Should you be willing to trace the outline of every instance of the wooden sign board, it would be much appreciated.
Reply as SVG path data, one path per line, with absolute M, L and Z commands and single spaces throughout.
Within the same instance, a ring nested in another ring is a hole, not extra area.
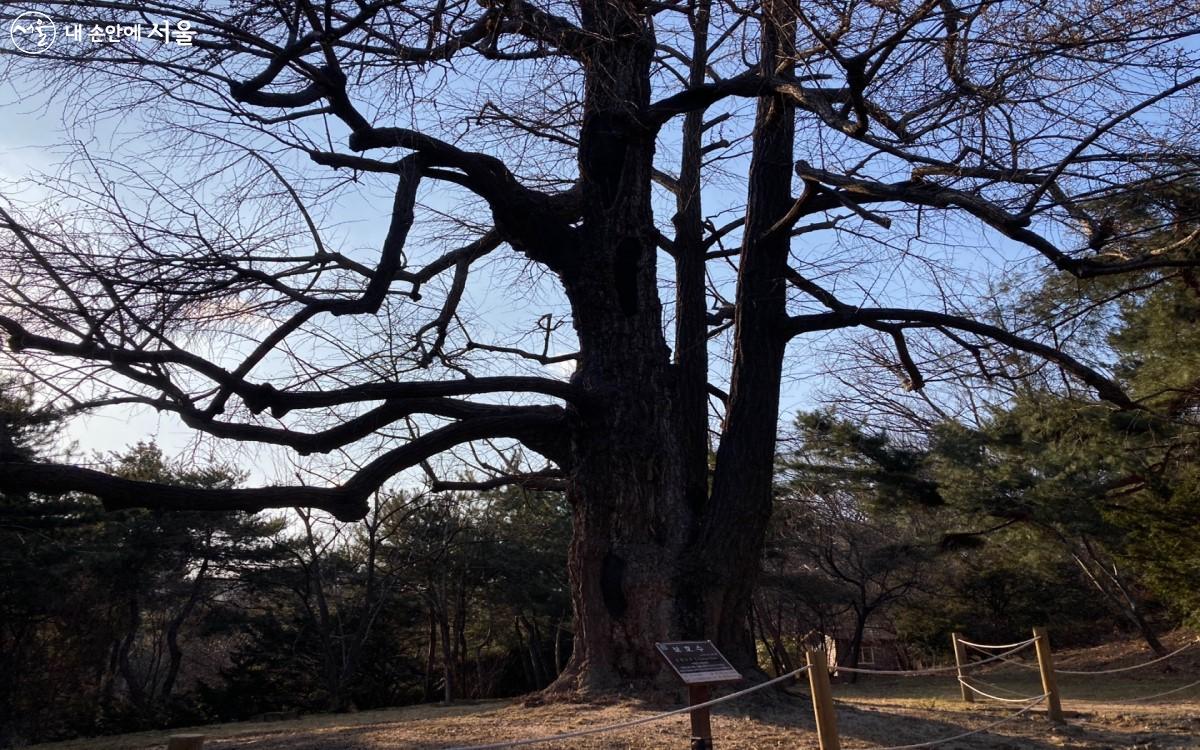
M 657 643 L 656 646 L 662 656 L 686 685 L 699 685 L 741 680 L 742 676 L 736 671 L 710 641 L 682 641 L 678 642 Z

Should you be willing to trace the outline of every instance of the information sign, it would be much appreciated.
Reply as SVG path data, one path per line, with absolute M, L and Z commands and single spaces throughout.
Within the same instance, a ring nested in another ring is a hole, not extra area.
M 717 649 L 711 641 L 682 641 L 678 642 L 657 643 L 656 646 L 660 653 L 685 684 L 690 685 L 708 684 L 741 680 L 741 676 Z

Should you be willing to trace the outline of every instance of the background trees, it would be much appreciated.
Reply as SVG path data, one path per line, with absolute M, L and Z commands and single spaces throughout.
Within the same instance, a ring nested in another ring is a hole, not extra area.
M 133 510 L 105 514 L 86 498 L 0 495 L 0 633 L 2 738 L 9 743 L 176 724 L 522 694 L 545 686 L 567 667 L 572 640 L 566 550 L 570 512 L 560 494 L 510 487 L 488 491 L 379 495 L 364 523 L 343 525 L 302 510 L 294 515 L 194 514 Z M 1059 645 L 1091 644 L 1140 627 L 1094 587 L 1052 527 L 1037 484 L 1008 482 L 994 465 L 977 460 L 1004 449 L 1005 465 L 1053 467 L 1034 443 L 985 443 L 990 431 L 943 426 L 955 441 L 914 443 L 818 413 L 801 416 L 794 450 L 780 456 L 776 504 L 751 618 L 763 669 L 794 669 L 803 643 L 874 627 L 896 634 L 898 651 L 910 666 L 948 658 L 949 631 L 965 630 L 980 638 L 1011 639 L 1035 624 L 1051 623 Z M 1191 611 L 1192 589 L 1160 585 L 1156 564 L 1165 558 L 1182 570 L 1197 560 L 1175 550 L 1156 558 L 1122 543 L 1103 548 L 1117 563 L 1152 633 L 1175 625 Z M 185 467 L 150 445 L 138 445 L 112 458 L 112 472 L 153 473 L 164 481 L 238 481 L 221 468 Z M 37 451 L 53 416 L 31 412 L 23 389 L 13 389 L 2 414 L 18 450 Z M 1104 522 L 1132 538 L 1139 516 L 1122 513 Z M 997 513 L 1018 505 L 1032 514 L 1018 520 Z M 840 655 L 846 666 L 855 663 L 854 637 Z M 993 504 L 995 488 L 1010 494 L 1007 504 Z M 1180 495 L 1195 487 L 1171 480 Z
M 763 613 L 770 613 L 772 598 L 777 612 L 791 609 L 794 626 L 813 628 L 822 635 L 849 634 L 848 646 L 837 655 L 839 665 L 858 667 L 867 624 L 885 622 L 892 606 L 921 590 L 938 561 L 940 537 L 948 527 L 946 518 L 936 519 L 911 497 L 934 486 L 929 478 L 920 476 L 921 452 L 892 445 L 882 436 L 868 437 L 843 424 L 840 433 L 852 441 L 848 446 L 827 433 L 839 427 L 829 415 L 813 414 L 798 417 L 801 437 L 781 460 L 774 515 L 765 558 L 767 574 L 763 588 Z M 855 448 L 882 461 L 890 467 L 872 474 Z M 786 624 L 781 621 L 770 624 L 777 641 Z
M 1109 617 L 1121 618 L 1155 650 L 1161 650 L 1156 634 L 1165 606 L 1177 617 L 1194 617 L 1195 603 L 1179 575 L 1193 566 L 1196 558 L 1189 531 L 1195 522 L 1196 351 L 1196 284 L 1191 268 L 1145 270 L 1124 279 L 1080 279 L 1050 270 L 1039 275 L 1036 285 L 997 284 L 995 292 L 996 315 L 1065 322 L 1056 331 L 1060 348 L 1103 364 L 1136 403 L 1135 409 L 1114 411 L 1056 371 L 1019 355 L 1000 359 L 986 347 L 957 362 L 949 352 L 931 394 L 888 392 L 877 386 L 886 363 L 871 346 L 847 355 L 844 389 L 827 397 L 838 413 L 813 416 L 802 422 L 802 436 L 824 431 L 813 451 L 815 464 L 825 464 L 827 481 L 866 476 L 877 495 L 910 505 L 928 503 L 963 514 L 956 529 L 947 529 L 947 547 L 984 545 L 966 558 L 984 578 L 976 576 L 982 609 L 1051 613 L 1033 597 L 1021 595 L 1022 607 L 991 607 L 1019 593 L 1011 586 L 1014 562 L 1047 581 L 1076 576 L 1100 595 L 1098 599 L 1075 601 L 1070 608 L 1083 612 L 1103 603 Z M 1169 245 L 1189 258 L 1197 252 L 1195 188 L 1188 180 L 1146 186 L 1138 194 L 1092 205 L 1114 237 L 1114 251 L 1130 255 L 1151 244 Z M 963 367 L 988 375 L 984 385 L 963 377 Z M 991 622 L 1004 622 L 1007 616 L 998 611 Z
M 1098 482 L 1112 480 L 1111 463 L 1078 459 L 1083 434 L 1095 437 L 1095 426 L 1083 421 L 1082 432 L 1068 431 L 1043 413 L 1026 423 L 1004 410 L 975 428 L 956 422 L 941 423 L 924 435 L 864 429 L 828 413 L 802 414 L 797 420 L 796 451 L 782 457 L 776 510 L 755 611 L 765 651 L 777 670 L 787 667 L 788 653 L 816 634 L 839 637 L 839 660 L 852 667 L 864 629 L 869 625 L 896 635 L 902 658 L 921 660 L 943 651 L 953 629 L 999 640 L 1025 631 L 1040 622 L 1052 622 L 1062 642 L 1097 642 L 1120 631 L 1138 634 L 1154 652 L 1164 652 L 1156 634 L 1187 616 L 1191 596 L 1152 585 L 1155 564 L 1190 565 L 1194 558 L 1177 546 L 1155 553 L 1128 545 L 1142 522 L 1126 507 L 1115 513 Z M 1101 439 L 1110 451 L 1120 443 Z M 1176 490 L 1191 492 L 1187 479 Z
M 280 528 L 274 521 L 230 514 L 176 514 L 139 510 L 107 515 L 94 499 L 75 496 L 52 498 L 4 493 L 0 532 L 4 608 L 0 621 L 5 669 L 1 705 L 5 706 L 5 733 L 18 738 L 36 732 L 43 737 L 92 729 L 156 723 L 188 712 L 174 699 L 186 660 L 192 681 L 212 668 L 212 655 L 194 649 L 199 621 L 239 586 L 241 572 L 263 562 L 269 537 Z M 141 443 L 124 454 L 110 456 L 109 468 L 114 474 L 188 486 L 217 486 L 237 482 L 237 475 L 224 467 L 192 469 L 167 461 L 156 446 Z M 37 451 L 39 434 L 60 424 L 54 414 L 37 414 L 11 384 L 6 384 L 2 418 L 18 450 Z
M 511 695 L 544 687 L 562 670 L 570 653 L 569 599 L 565 576 L 567 514 L 558 495 L 507 489 L 473 496 L 380 496 L 366 522 L 349 526 L 316 520 L 305 510 L 292 517 L 132 510 L 106 514 L 92 498 L 0 494 L 0 661 L 5 668 L 0 686 L 0 740 L 5 744 L 219 719 L 244 719 L 270 712 L 341 710 L 434 700 Z M 222 467 L 190 467 L 165 457 L 155 445 L 140 444 L 112 458 L 111 472 L 169 483 L 237 483 L 239 476 Z M 24 390 L 7 385 L 1 416 L 16 449 L 35 453 L 58 422 L 31 410 Z

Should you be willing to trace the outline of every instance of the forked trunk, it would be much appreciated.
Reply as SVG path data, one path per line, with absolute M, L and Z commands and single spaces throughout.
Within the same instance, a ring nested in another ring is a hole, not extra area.
M 704 631 L 722 646 L 735 667 L 757 669 L 755 647 L 746 622 L 770 514 L 781 379 L 786 338 L 787 266 L 791 233 L 776 226 L 791 209 L 794 142 L 794 110 L 780 98 L 762 97 L 758 101 L 752 148 L 746 216 L 737 286 L 733 366 L 723 434 L 717 454 L 711 493 L 693 549 L 699 587 L 693 593 L 704 616 Z M 795 62 L 795 8 L 784 0 L 766 0 L 761 28 L 760 66 L 764 75 L 784 72 Z
M 656 652 L 655 641 L 683 638 L 711 638 L 743 669 L 757 667 L 745 620 L 769 510 L 783 345 L 785 237 L 763 239 L 763 233 L 783 216 L 790 204 L 792 119 L 789 109 L 767 100 L 760 107 L 739 292 L 735 361 L 725 437 L 718 455 L 712 494 L 708 497 L 704 350 L 702 257 L 680 257 L 675 362 L 666 343 L 656 264 L 656 233 L 651 206 L 655 138 L 639 120 L 650 98 L 649 69 L 655 41 L 637 6 L 608 2 L 583 3 L 584 26 L 604 40 L 591 49 L 579 146 L 583 215 L 575 258 L 558 269 L 572 307 L 581 353 L 573 381 L 592 397 L 575 410 L 568 496 L 573 506 L 573 536 L 569 558 L 576 626 L 573 656 L 551 692 L 604 690 L 656 682 L 676 684 Z M 676 221 L 681 237 L 680 253 L 697 251 L 698 194 L 682 196 Z M 685 130 L 692 150 L 680 182 L 696 191 L 698 122 L 694 117 Z M 772 71 L 791 31 L 767 33 L 763 56 Z
M 654 39 L 633 5 L 583 3 L 585 25 L 610 41 L 597 45 L 590 63 L 579 149 L 584 211 L 576 262 L 559 271 L 572 306 L 581 354 L 573 380 L 593 398 L 576 412 L 569 496 L 573 506 L 573 536 L 569 558 L 576 623 L 575 644 L 568 666 L 552 690 L 600 690 L 656 678 L 662 669 L 653 644 L 681 633 L 678 591 L 681 556 L 694 521 L 684 497 L 688 472 L 704 471 L 703 464 L 687 468 L 680 444 L 676 379 L 663 329 L 662 307 L 658 294 L 654 226 L 650 198 L 655 137 L 640 123 L 640 113 L 650 100 L 649 71 Z

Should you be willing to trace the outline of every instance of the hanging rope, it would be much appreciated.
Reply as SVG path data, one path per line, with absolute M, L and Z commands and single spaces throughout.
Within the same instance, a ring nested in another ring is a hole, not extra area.
M 536 738 L 523 739 L 480 745 L 458 746 L 448 750 L 491 750 L 566 740 L 589 735 L 613 732 L 661 720 L 727 702 L 797 676 L 807 671 L 808 665 L 772 679 L 731 694 L 699 704 L 627 721 L 560 734 Z
M 870 750 L 916 750 L 920 748 L 928 748 L 974 735 L 986 732 L 996 727 L 1014 720 L 1029 712 L 1047 698 L 1048 694 L 1033 699 L 1026 707 L 1009 716 L 987 725 L 979 729 L 935 740 L 920 743 L 876 748 Z
M 1077 670 L 1069 670 L 1056 668 L 1056 672 L 1063 674 L 1080 675 L 1088 675 L 1111 674 L 1136 670 L 1158 663 L 1171 658 L 1177 655 L 1187 649 L 1195 645 L 1197 641 L 1190 641 L 1183 646 L 1168 654 L 1140 664 L 1127 667 L 1114 668 L 1108 669 L 1083 671 Z
M 987 681 L 980 678 L 976 675 L 972 675 L 970 678 L 972 683 L 982 685 L 991 689 L 1018 696 L 1024 696 L 1019 692 Z
M 1122 699 L 1111 701 L 1103 701 L 1117 703 L 1146 701 L 1180 692 L 1200 685 L 1200 679 L 1181 687 L 1146 696 Z
M 976 693 L 982 696 L 999 702 L 1010 703 L 1024 703 L 1037 698 L 1023 697 L 1017 698 L 1003 698 L 987 693 L 971 684 L 965 678 L 959 678 L 959 682 L 966 687 Z
M 1167 660 L 1192 647 L 1199 641 L 1190 641 L 1174 651 L 1146 662 L 1131 666 L 1097 670 L 1076 670 L 1064 669 L 1056 667 L 1055 671 L 1060 674 L 1077 675 L 1091 675 L 1112 674 L 1137 670 Z M 1038 670 L 1037 666 L 1006 658 L 1007 654 L 1002 654 L 1000 660 L 1011 665 L 1030 670 Z M 960 640 L 959 642 L 988 655 L 987 647 Z
M 959 671 L 959 667 L 955 666 L 939 667 L 916 670 L 887 670 L 871 669 L 837 666 L 835 670 L 865 674 L 875 674 L 909 676 L 916 676 Z M 988 658 L 962 665 L 961 669 L 965 670 L 999 660 L 1007 661 L 1006 657 L 1023 649 L 1034 643 L 1036 639 L 1031 639 L 1020 644 L 1016 644 L 1016 647 L 1002 654 L 990 655 Z
M 960 641 L 969 647 L 983 654 L 990 656 L 991 658 L 971 663 L 973 664 L 980 664 L 997 660 L 1015 666 L 1034 671 L 1038 671 L 1039 667 L 1033 664 L 1029 664 L 1005 657 L 1013 652 L 1007 652 L 1006 654 L 992 655 L 982 647 L 977 646 Z M 964 668 L 969 665 L 964 665 Z
M 982 650 L 996 650 L 1020 647 L 1034 643 L 1037 639 L 1035 638 L 1015 643 L 1007 644 L 982 644 L 970 642 L 959 638 L 958 642 L 964 645 L 970 646 Z

